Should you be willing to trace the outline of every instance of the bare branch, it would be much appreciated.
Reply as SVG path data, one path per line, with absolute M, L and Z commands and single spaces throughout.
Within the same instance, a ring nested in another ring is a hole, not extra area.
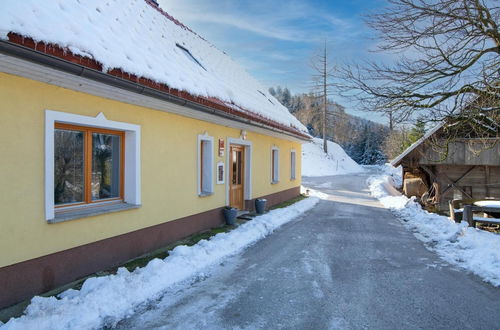
M 345 66 L 340 70 L 343 81 L 341 88 L 342 95 L 356 99 L 363 110 L 389 113 L 395 118 L 410 118 L 419 113 L 424 115 L 429 120 L 440 120 L 451 115 L 459 115 L 480 116 L 481 112 L 467 110 L 473 101 L 488 109 L 500 109 L 500 34 L 497 23 L 500 19 L 500 9 L 497 1 L 477 0 L 389 0 L 390 6 L 381 13 L 367 17 L 367 24 L 378 32 L 381 40 L 378 51 L 399 53 L 399 59 L 390 65 L 371 62 L 353 66 Z

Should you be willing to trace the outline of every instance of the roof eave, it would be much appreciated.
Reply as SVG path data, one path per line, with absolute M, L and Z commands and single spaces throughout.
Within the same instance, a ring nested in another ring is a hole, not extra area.
M 235 110 L 226 106 L 226 111 L 205 105 L 183 97 L 141 84 L 125 78 L 98 70 L 99 68 L 95 65 L 85 65 L 67 60 L 20 44 L 12 41 L 0 40 L 0 52 L 12 56 L 26 60 L 85 78 L 90 79 L 132 92 L 185 106 L 195 110 L 206 112 L 235 121 L 241 122 L 272 131 L 277 132 L 305 141 L 311 140 L 311 136 L 296 129 L 279 124 L 272 121 L 259 118 L 259 121 L 246 118 Z
M 393 166 L 396 167 L 400 165 L 405 157 L 408 155 L 419 146 L 426 140 L 444 126 L 445 124 L 446 123 L 442 122 L 429 130 L 419 139 L 410 146 L 397 157 L 389 163 Z

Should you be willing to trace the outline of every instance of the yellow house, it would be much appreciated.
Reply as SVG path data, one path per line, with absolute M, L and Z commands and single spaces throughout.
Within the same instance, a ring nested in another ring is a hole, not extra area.
M 266 198 L 269 206 L 300 195 L 301 143 L 310 139 L 305 128 L 274 98 L 229 57 L 148 0 L 114 1 L 56 1 L 52 2 L 5 0 L 0 11 L 0 197 L 0 309 L 97 271 L 114 266 L 196 232 L 223 224 L 222 210 L 226 205 L 250 211 L 256 198 Z

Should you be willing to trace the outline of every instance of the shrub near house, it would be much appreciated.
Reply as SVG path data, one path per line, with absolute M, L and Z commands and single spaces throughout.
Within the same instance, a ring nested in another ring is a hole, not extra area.
M 135 0 L 125 7 L 117 1 L 71 1 L 44 3 L 32 0 L 22 1 L 4 1 L 0 15 L 0 95 L 2 152 L 4 161 L 0 163 L 2 207 L 2 230 L 0 234 L 0 308 L 4 307 L 102 269 L 113 266 L 195 232 L 219 225 L 223 222 L 221 209 L 228 205 L 242 209 L 251 209 L 256 198 L 265 197 L 271 205 L 300 195 L 301 143 L 310 139 L 305 128 L 273 97 L 230 58 L 149 1 Z

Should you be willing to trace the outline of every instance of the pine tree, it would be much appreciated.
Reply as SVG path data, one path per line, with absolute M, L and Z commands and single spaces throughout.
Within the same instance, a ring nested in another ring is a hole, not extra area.
M 291 94 L 288 88 L 285 87 L 283 90 L 283 91 L 280 102 L 286 107 L 289 108 L 291 104 Z

